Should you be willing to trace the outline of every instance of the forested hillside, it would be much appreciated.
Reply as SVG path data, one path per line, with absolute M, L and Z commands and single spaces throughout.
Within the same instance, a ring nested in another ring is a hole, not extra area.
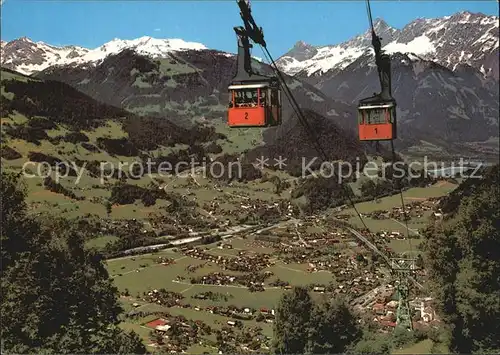
M 441 304 L 441 315 L 450 328 L 450 350 L 462 353 L 498 353 L 500 349 L 500 296 L 500 214 L 498 206 L 500 196 L 499 175 L 499 166 L 497 165 L 483 172 L 483 179 L 469 179 L 442 202 L 442 210 L 448 212 L 443 223 L 438 224 L 428 229 L 424 246 L 426 265 L 429 271 L 434 291 Z
M 2 173 L 1 191 L 2 201 L 0 213 L 2 217 L 1 250 L 2 269 L 1 274 L 2 299 L 0 307 L 2 315 L 1 346 L 2 353 L 146 353 L 145 347 L 135 333 L 126 333 L 118 327 L 121 308 L 118 302 L 117 291 L 108 275 L 100 255 L 94 251 L 86 250 L 77 227 L 62 221 L 51 221 L 49 228 L 27 216 L 24 194 L 19 185 L 19 180 L 16 176 Z

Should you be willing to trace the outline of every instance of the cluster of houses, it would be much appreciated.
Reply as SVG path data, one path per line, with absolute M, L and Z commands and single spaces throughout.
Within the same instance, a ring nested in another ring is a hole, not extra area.
M 231 349 L 240 352 L 254 352 L 260 350 L 268 350 L 270 338 L 262 335 L 262 328 L 257 326 L 251 327 L 243 327 L 243 323 L 239 320 L 228 320 L 218 329 L 212 328 L 201 320 L 188 320 L 182 316 L 175 316 L 165 313 L 158 318 L 143 325 L 151 330 L 150 334 L 151 346 L 161 348 L 162 352 L 177 353 L 186 353 L 189 348 L 193 345 L 201 345 L 209 348 L 222 349 Z M 235 313 L 227 310 L 218 310 L 212 313 L 223 315 L 234 318 Z M 240 310 L 241 311 L 250 313 L 250 309 Z M 210 340 L 205 336 L 210 336 L 216 340 Z M 275 317 L 270 312 L 270 317 Z
M 380 238 L 387 242 L 391 240 L 392 239 L 397 239 L 399 240 L 406 239 L 406 238 L 404 234 L 398 231 L 388 231 L 382 230 L 380 231 L 375 233 L 378 238 L 379 241 L 380 239 Z
M 297 263 L 308 265 L 307 272 L 329 271 L 334 275 L 337 286 L 329 292 L 346 294 L 349 298 L 358 296 L 380 285 L 386 276 L 379 268 L 383 261 L 371 260 L 370 255 L 363 256 L 367 251 L 358 245 L 358 242 L 354 240 L 352 235 L 340 230 L 331 231 L 322 233 L 308 233 L 306 229 L 310 223 L 305 223 L 297 226 L 297 229 L 291 238 L 280 238 L 274 242 L 258 240 L 248 243 L 249 247 L 275 248 L 277 257 L 286 264 Z M 287 287 L 289 283 L 283 283 L 278 286 Z M 280 231 L 272 233 L 278 236 Z
M 386 284 L 387 278 L 381 267 L 382 261 L 372 257 L 372 253 L 361 246 L 354 236 L 340 228 L 324 230 L 323 232 L 311 231 L 315 221 L 309 220 L 297 225 L 269 230 L 255 238 L 249 238 L 245 249 L 271 249 L 275 252 L 260 253 L 247 251 L 215 252 L 210 252 L 205 249 L 193 247 L 180 248 L 184 255 L 207 262 L 188 266 L 187 271 L 192 272 L 208 263 L 217 265 L 223 270 L 236 271 L 234 275 L 221 272 L 212 272 L 206 275 L 193 275 L 190 279 L 191 284 L 219 285 L 224 286 L 247 287 L 252 291 L 263 291 L 265 283 L 274 273 L 267 271 L 262 271 L 278 262 L 306 264 L 309 272 L 329 271 L 333 274 L 331 283 L 327 286 L 318 284 L 310 288 L 314 292 L 321 293 L 344 294 L 351 300 L 359 298 L 380 286 Z M 233 342 L 241 336 L 242 326 L 241 321 L 252 320 L 271 323 L 274 318 L 274 311 L 262 309 L 258 310 L 246 307 L 222 306 L 206 306 L 203 301 L 195 306 L 180 304 L 183 295 L 153 290 L 148 295 L 148 301 L 169 306 L 186 306 L 198 311 L 220 315 L 228 318 L 224 323 L 224 342 Z M 369 301 L 371 305 L 362 307 L 364 311 L 373 314 L 373 318 L 383 329 L 395 326 L 398 303 L 393 297 L 394 290 L 390 289 L 384 294 L 378 294 Z M 415 322 L 432 322 L 436 317 L 430 306 L 418 304 Z M 197 294 L 191 298 L 198 300 L 211 300 L 215 302 L 228 302 L 227 297 L 216 296 L 219 293 L 210 291 Z M 377 235 L 386 239 L 403 237 L 399 232 L 381 232 Z M 291 288 L 289 283 L 278 279 L 270 285 L 287 289 Z M 157 262 L 168 265 L 174 260 L 160 257 Z M 218 249 L 233 249 L 232 244 L 220 243 Z M 423 202 L 412 205 L 413 211 L 425 208 Z M 239 341 L 239 350 L 243 350 L 243 343 Z
M 143 302 L 144 301 L 151 303 L 155 303 L 163 306 L 170 307 L 180 304 L 178 303 L 185 297 L 181 294 L 176 292 L 168 291 L 164 289 L 155 289 L 144 294 Z
M 274 203 L 269 203 L 269 201 L 258 199 L 254 199 L 247 196 L 231 194 L 227 193 L 224 197 L 218 196 L 211 201 L 202 205 L 202 208 L 211 216 L 227 216 L 238 217 L 242 212 L 257 217 L 271 217 L 279 218 L 287 216 L 290 217 L 298 213 L 297 209 L 290 202 Z M 237 208 L 233 208 L 234 204 L 240 205 Z M 231 203 L 231 207 L 227 205 Z
M 270 254 L 255 253 L 251 253 L 244 251 L 239 252 L 237 256 L 233 256 L 213 255 L 200 248 L 182 249 L 183 254 L 192 258 L 211 262 L 221 267 L 221 269 L 226 270 L 242 272 L 258 272 L 275 264 L 270 260 Z
M 177 353 L 185 353 L 189 347 L 195 344 L 198 344 L 203 341 L 202 335 L 209 335 L 213 333 L 213 329 L 203 321 L 199 320 L 188 320 L 182 316 L 172 316 L 166 313 L 162 315 L 162 317 L 146 323 L 145 326 L 151 330 L 150 337 L 152 342 L 151 346 L 160 347 L 164 352 Z
M 428 200 L 416 201 L 406 205 L 404 210 L 402 206 L 394 207 L 390 210 L 379 210 L 369 213 L 362 215 L 369 218 L 378 220 L 389 219 L 395 219 L 400 221 L 404 221 L 405 213 L 408 218 L 419 218 L 423 217 L 425 212 L 434 210 L 438 201 L 437 199 L 426 199 Z
M 414 312 L 413 321 L 422 324 L 428 324 L 430 325 L 439 323 L 440 321 L 437 316 L 434 305 L 434 300 L 430 297 L 423 298 L 417 298 L 409 302 Z
M 357 310 L 367 314 L 372 317 L 372 321 L 379 325 L 381 330 L 385 331 L 390 329 L 396 327 L 397 315 L 397 311 L 399 304 L 396 288 L 390 284 L 384 284 L 351 301 L 351 305 Z M 410 311 L 412 314 L 412 320 L 414 328 L 423 327 L 435 324 L 440 321 L 436 319 L 436 313 L 432 305 L 432 298 L 421 298 L 417 297 L 409 301 Z
M 192 298 L 201 300 L 222 301 L 228 301 L 229 299 L 235 297 L 231 294 L 225 294 L 217 292 L 207 291 L 208 292 L 204 292 L 198 293 L 192 296 Z
M 231 275 L 225 274 L 218 272 L 214 272 L 204 276 L 192 277 L 190 282 L 193 284 L 226 285 L 240 285 L 248 287 L 255 287 L 259 290 L 263 290 L 264 281 L 273 275 L 273 273 L 269 271 L 265 271 L 264 273 L 249 273 L 241 275 Z
M 428 297 L 423 299 L 417 298 L 409 302 L 410 306 L 410 310 L 412 313 L 412 321 L 414 328 L 423 328 L 430 325 L 440 323 L 436 316 L 436 312 L 432 306 L 432 298 Z M 393 328 L 397 325 L 396 320 L 397 309 L 399 305 L 399 301 L 385 297 L 384 299 L 377 299 L 377 302 L 373 305 L 372 310 L 375 316 L 374 321 L 381 326 L 382 329 L 387 328 Z
M 286 263 L 300 263 L 309 262 L 313 260 L 332 253 L 332 250 L 340 250 L 346 247 L 356 248 L 358 243 L 351 234 L 337 231 L 333 232 L 316 233 L 312 233 L 305 231 L 300 231 L 295 233 L 291 238 L 279 240 L 279 243 L 274 243 L 273 247 L 280 256 L 281 260 Z
M 208 306 L 203 309 L 212 314 L 216 314 L 236 319 L 243 320 L 251 320 L 256 311 L 255 309 L 246 307 L 239 307 L 232 305 L 227 306 Z M 199 311 L 200 309 L 199 307 L 195 307 L 195 310 Z
M 166 266 L 170 265 L 175 264 L 175 260 L 174 259 L 162 256 L 161 256 L 156 259 L 156 262 L 162 265 Z
M 371 308 L 371 310 L 374 315 L 373 321 L 380 325 L 381 328 L 392 327 L 396 327 L 396 314 L 398 306 L 398 301 L 393 299 L 394 289 L 390 288 L 391 289 L 386 290 L 377 296 L 374 303 Z
M 262 334 L 262 329 L 258 326 L 241 329 L 241 327 L 237 333 L 236 330 L 238 323 L 237 321 L 229 321 L 237 326 L 231 325 L 223 326 L 221 330 L 217 332 L 217 347 L 219 350 L 219 354 L 229 353 L 258 354 L 263 350 L 268 352 L 271 338 Z

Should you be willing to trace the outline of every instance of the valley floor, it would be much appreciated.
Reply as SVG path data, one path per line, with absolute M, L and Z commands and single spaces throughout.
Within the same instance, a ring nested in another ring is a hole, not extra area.
M 187 329 L 202 322 L 209 325 L 213 332 L 220 329 L 233 343 L 248 332 L 261 338 L 259 348 L 264 352 L 269 345 L 272 334 L 272 317 L 265 318 L 277 305 L 278 300 L 288 287 L 298 285 L 310 285 L 316 298 L 345 292 L 345 286 L 350 287 L 349 278 L 355 279 L 359 275 L 368 275 L 369 282 L 357 282 L 358 293 L 349 296 L 360 298 L 375 287 L 389 284 L 390 278 L 388 271 L 383 264 L 366 265 L 352 261 L 352 256 L 363 255 L 369 260 L 368 248 L 352 234 L 335 223 L 335 216 L 351 215 L 349 222 L 356 226 L 356 217 L 349 208 L 340 212 L 334 211 L 300 220 L 293 219 L 291 224 L 280 223 L 264 231 L 240 234 L 215 243 L 199 246 L 187 246 L 160 251 L 155 253 L 107 260 L 108 268 L 122 294 L 122 302 L 127 311 L 122 326 L 137 331 L 149 346 L 154 346 L 153 328 L 147 325 L 153 320 L 160 318 L 171 323 L 178 316 L 182 316 Z M 383 198 L 377 203 L 361 203 L 357 206 L 372 232 L 388 231 L 401 233 L 401 237 L 381 237 L 373 242 L 386 254 L 389 247 L 394 256 L 403 255 L 408 252 L 408 240 L 404 239 L 405 225 L 396 219 L 378 220 L 366 216 L 377 210 L 389 210 L 400 205 L 399 195 Z M 447 183 L 439 183 L 427 188 L 416 188 L 406 191 L 404 196 L 407 203 L 420 202 L 444 195 L 453 189 L 455 185 Z M 216 352 L 218 346 L 212 335 L 182 340 L 187 347 L 176 348 L 189 352 Z M 408 225 L 415 238 L 411 242 L 415 252 L 420 241 L 420 234 L 432 212 L 428 210 L 411 219 Z M 251 274 L 266 273 L 270 275 L 263 279 L 258 291 L 252 290 L 248 282 Z M 429 342 L 421 342 L 405 350 L 399 350 L 395 353 L 425 353 Z M 159 301 L 147 294 L 161 289 L 171 292 Z M 248 265 L 252 271 L 235 271 L 231 264 L 231 259 L 235 264 Z M 362 311 L 372 313 L 373 300 L 366 305 Z M 215 299 L 204 298 L 207 291 L 217 295 Z M 224 275 L 228 275 L 244 281 L 227 281 Z M 258 259 L 266 260 L 263 264 L 256 265 Z M 233 325 L 236 320 L 241 320 L 241 326 Z M 250 342 L 242 346 L 257 346 Z M 303 256 L 296 254 L 302 249 Z

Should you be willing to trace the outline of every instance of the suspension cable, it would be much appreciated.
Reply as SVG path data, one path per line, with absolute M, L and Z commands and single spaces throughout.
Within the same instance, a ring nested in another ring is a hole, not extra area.
M 317 151 L 323 157 L 324 161 L 329 162 L 328 155 L 322 147 L 319 140 L 314 131 L 309 124 L 293 95 L 282 74 L 262 38 L 262 42 L 257 44 L 259 44 L 267 60 L 272 64 L 272 68 L 278 77 L 278 81 L 285 95 L 289 101 L 299 121 L 306 131 L 314 147 Z M 370 230 L 367 226 L 352 199 L 350 194 L 353 194 L 352 188 L 348 184 L 346 188 L 345 183 L 340 183 L 340 185 L 343 189 L 349 202 L 366 230 L 371 234 Z M 409 231 L 405 205 L 401 185 L 398 183 L 399 190 L 402 204 L 407 236 L 410 246 L 410 253 L 412 253 L 411 241 L 409 237 Z M 372 33 L 372 37 L 375 33 L 369 0 L 366 1 L 368 16 Z M 396 155 L 393 142 L 391 139 L 392 157 L 392 163 L 393 171 L 396 160 Z
M 375 32 L 374 29 L 372 18 L 372 16 L 370 4 L 369 0 L 366 0 L 366 7 L 368 15 L 369 22 L 372 32 Z
M 282 88 L 298 118 L 300 123 L 301 123 L 308 134 L 317 152 L 321 154 L 324 161 L 328 162 L 329 160 L 327 154 L 319 142 L 319 139 L 315 136 L 314 132 L 308 122 L 293 95 L 277 65 L 266 46 L 261 46 L 262 47 L 264 54 L 272 64 L 273 69 L 277 75 Z M 339 184 L 344 190 L 346 196 L 350 204 L 356 213 L 365 229 L 370 233 L 371 232 L 362 217 L 351 197 L 353 193 L 352 188 L 348 185 L 341 183 Z M 333 170 L 333 163 L 332 168 Z
M 400 196 L 403 212 L 403 216 L 405 224 L 406 230 L 406 237 L 408 240 L 410 251 L 411 256 L 413 254 L 411 241 L 408 224 L 408 220 L 406 208 L 405 206 L 403 193 L 401 183 L 401 179 L 400 181 L 396 181 Z M 376 36 L 375 30 L 373 24 L 371 9 L 370 4 L 370 0 L 366 0 L 366 6 L 369 22 L 370 27 L 372 32 L 372 36 Z M 391 167 L 392 165 L 392 174 L 393 174 L 392 178 L 394 179 L 394 167 L 396 163 L 396 154 L 393 140 L 391 140 L 392 162 Z M 374 54 L 377 55 L 377 53 Z
M 409 244 L 410 252 L 411 256 L 413 254 L 411 238 L 410 237 L 408 222 L 408 218 L 404 200 L 401 181 L 400 180 L 397 184 L 401 200 L 401 202 L 403 210 L 403 217 L 405 222 L 406 232 L 406 236 L 408 240 Z M 396 162 L 396 154 L 393 140 L 391 140 L 392 160 L 392 166 L 393 170 L 392 173 L 394 173 L 394 166 Z
M 268 49 L 264 50 L 265 47 L 261 46 L 262 49 L 266 58 L 272 65 L 273 70 L 278 73 L 279 78 L 279 82 L 282 88 L 285 95 L 289 101 L 294 111 L 297 116 L 299 121 L 304 127 L 307 133 L 309 134 L 315 149 L 322 152 L 322 154 L 326 155 L 316 139 L 314 139 L 314 134 L 312 129 L 303 115 L 294 97 L 286 83 L 281 73 L 275 69 L 276 65 L 274 61 L 267 50 Z

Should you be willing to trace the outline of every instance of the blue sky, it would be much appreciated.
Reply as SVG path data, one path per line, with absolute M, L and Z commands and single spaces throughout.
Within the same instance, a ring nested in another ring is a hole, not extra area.
M 146 36 L 161 38 L 181 38 L 187 41 L 201 42 L 208 47 L 231 52 L 236 50 L 236 41 L 232 27 L 241 24 L 238 7 L 235 1 L 136 1 L 116 0 L 100 1 L 82 0 L 78 1 L 64 0 L 1 0 L 1 38 L 8 41 L 24 36 L 55 45 L 75 44 L 93 49 L 114 38 L 131 39 Z M 252 8 L 254 17 L 258 25 L 263 27 L 269 50 L 277 57 L 287 51 L 299 40 L 315 45 L 336 44 L 366 30 L 368 25 L 364 1 L 280 1 L 252 0 Z M 373 17 L 383 17 L 392 27 L 401 28 L 409 22 L 420 17 L 439 17 L 465 10 L 498 16 L 498 4 L 497 0 L 483 1 L 371 1 Z M 254 55 L 259 56 L 261 50 L 255 50 Z

